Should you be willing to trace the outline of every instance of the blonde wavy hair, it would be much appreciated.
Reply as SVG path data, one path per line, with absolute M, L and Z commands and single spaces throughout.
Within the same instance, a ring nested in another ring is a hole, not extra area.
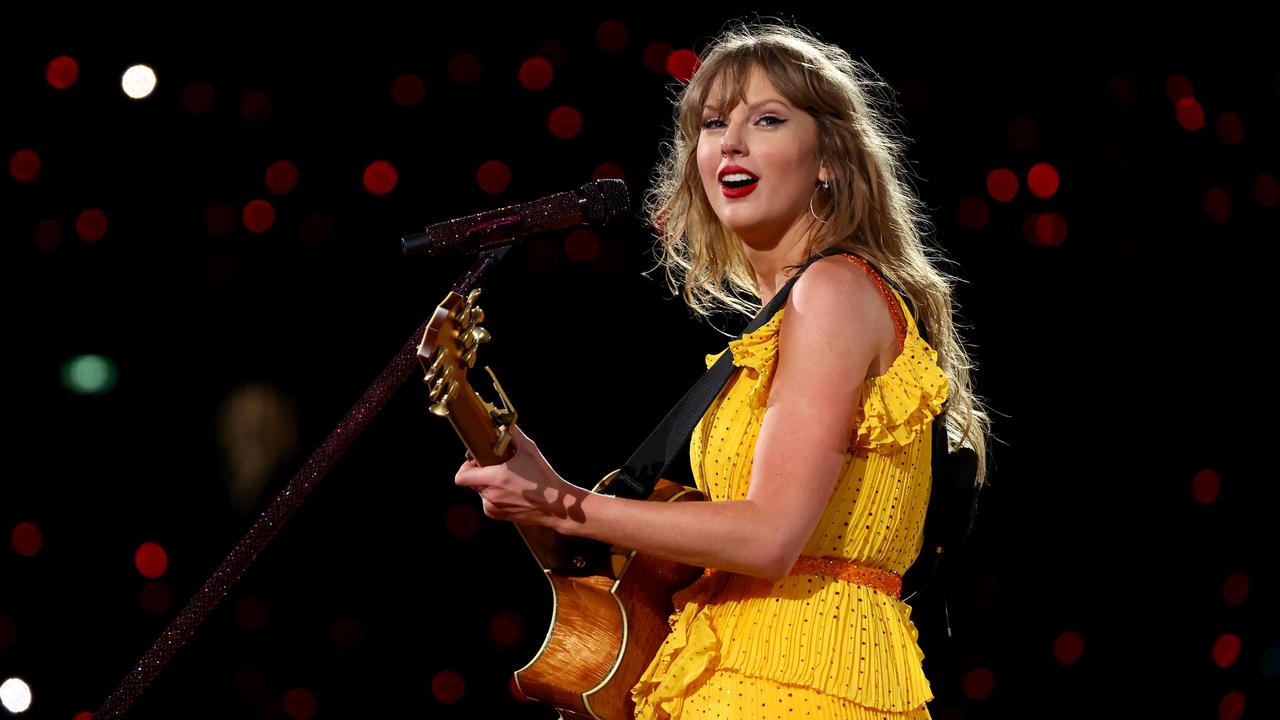
M 867 259 L 907 291 L 950 383 L 946 418 L 950 447 L 969 446 L 978 454 L 978 484 L 986 483 L 990 416 L 972 388 L 970 374 L 973 365 L 958 332 L 953 313 L 953 283 L 959 279 L 938 269 L 945 257 L 925 241 L 930 225 L 923 204 L 909 186 L 904 155 L 905 141 L 891 124 L 892 96 L 878 97 L 875 92 L 890 89 L 869 66 L 852 58 L 845 50 L 785 25 L 735 22 L 700 54 L 698 69 L 676 99 L 674 141 L 663 146 L 663 156 L 644 201 L 644 211 L 658 235 L 658 262 L 672 291 L 679 292 L 694 313 L 705 318 L 723 309 L 753 316 L 762 308 L 756 278 L 737 235 L 720 221 L 704 192 L 696 157 L 703 107 L 717 79 L 723 77 L 722 97 L 710 100 L 725 111 L 743 101 L 751 68 L 760 67 L 789 103 L 809 113 L 816 119 L 821 158 L 830 173 L 827 191 L 817 191 L 812 208 L 821 220 L 808 242 L 806 258 L 832 246 L 847 249 Z

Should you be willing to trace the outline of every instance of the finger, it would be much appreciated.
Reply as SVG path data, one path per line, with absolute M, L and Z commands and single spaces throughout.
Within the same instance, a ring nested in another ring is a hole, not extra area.
M 464 468 L 455 475 L 455 484 L 461 487 L 477 489 L 481 489 L 489 484 L 488 480 L 476 470 L 471 468 Z

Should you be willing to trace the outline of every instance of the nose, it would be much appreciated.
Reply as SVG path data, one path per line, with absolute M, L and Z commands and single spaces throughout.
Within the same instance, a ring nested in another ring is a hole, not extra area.
M 734 154 L 743 155 L 748 154 L 747 146 L 739 123 L 730 123 L 725 129 L 721 139 L 721 145 L 722 155 L 730 155 Z

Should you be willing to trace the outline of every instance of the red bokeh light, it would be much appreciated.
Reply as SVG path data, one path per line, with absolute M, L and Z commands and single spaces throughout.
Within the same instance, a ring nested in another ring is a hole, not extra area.
M 447 532 L 457 538 L 466 540 L 475 535 L 479 528 L 479 513 L 468 505 L 455 505 L 447 511 L 445 520 Z
M 1245 697 L 1243 693 L 1238 691 L 1233 691 L 1224 696 L 1218 705 L 1219 720 L 1238 720 L 1242 715 L 1245 708 Z
M 524 631 L 524 622 L 520 615 L 511 610 L 502 610 L 489 622 L 488 633 L 491 644 L 499 647 L 510 646 L 519 640 Z
M 433 678 L 431 683 L 433 696 L 440 702 L 444 704 L 454 704 L 461 700 L 465 691 L 465 684 L 461 675 L 453 670 L 445 669 L 437 673 Z
M 1055 641 L 1053 648 L 1055 659 L 1064 666 L 1074 665 L 1081 658 L 1085 645 L 1083 636 L 1079 632 L 1073 630 L 1062 633 Z
M 1193 98 L 1188 97 L 1177 101 L 1175 113 L 1178 123 L 1185 129 L 1189 131 L 1198 131 L 1204 128 L 1205 122 L 1205 114 L 1201 105 Z
M 518 77 L 522 86 L 531 91 L 542 91 L 550 85 L 554 76 L 554 71 L 550 62 L 541 57 L 533 57 L 525 61 L 521 66 L 518 72 Z
M 12 176 L 19 182 L 30 182 L 38 176 L 42 167 L 42 160 L 34 150 L 24 149 L 16 151 L 9 159 L 9 170 Z
M 1239 656 L 1241 648 L 1241 641 L 1239 637 L 1233 634 L 1227 633 L 1219 637 L 1213 645 L 1212 653 L 1214 661 L 1219 667 L 1228 668 L 1235 664 Z
M 555 108 L 548 118 L 547 125 L 551 133 L 556 137 L 562 140 L 572 139 L 581 133 L 583 126 L 583 119 L 581 114 L 577 109 L 567 106 Z
M 449 62 L 448 71 L 451 78 L 456 83 L 460 85 L 469 85 L 475 83 L 480 77 L 482 70 L 482 65 L 479 58 L 475 53 L 464 52 L 456 55 Z
M 292 191 L 297 185 L 299 174 L 297 168 L 292 162 L 285 160 L 279 160 L 268 166 L 265 176 L 265 181 L 269 190 L 277 195 L 283 195 Z
M 1062 214 L 1055 212 L 1047 212 L 1045 213 L 1033 213 L 1028 216 L 1024 224 L 1024 232 L 1028 241 L 1035 245 L 1042 247 L 1055 247 L 1060 245 L 1066 240 L 1068 228 L 1066 219 Z
M 157 616 L 162 615 L 168 611 L 172 603 L 172 594 L 166 583 L 153 581 L 146 583 L 140 593 L 139 604 L 145 612 Z
M 241 113 L 247 123 L 254 124 L 264 122 L 271 117 L 272 109 L 272 100 L 267 93 L 260 91 L 250 91 L 242 97 L 240 105 Z
M 246 205 L 241 214 L 241 220 L 247 229 L 254 233 L 264 233 L 274 225 L 275 219 L 275 210 L 271 203 L 265 200 L 253 200 Z
M 666 59 L 666 70 L 673 78 L 682 83 L 688 83 L 700 65 L 700 61 L 697 54 L 687 48 L 671 52 Z
M 426 90 L 424 81 L 418 75 L 410 73 L 398 75 L 393 81 L 391 91 L 392 99 L 399 105 L 408 107 L 420 104 L 425 98 Z
M 229 203 L 218 203 L 208 208 L 205 214 L 205 220 L 206 228 L 211 235 L 222 237 L 229 235 L 235 230 L 239 214 L 235 206 Z
M 626 175 L 624 169 L 620 164 L 612 162 L 600 163 L 593 171 L 592 176 L 593 180 L 613 178 L 626 180 Z
M 183 106 L 186 111 L 193 114 L 202 114 L 208 112 L 212 107 L 215 97 L 214 89 L 210 83 L 203 81 L 194 81 L 184 88 L 182 99 Z
M 1236 572 L 1231 575 L 1224 581 L 1223 590 L 1223 596 L 1229 606 L 1234 607 L 1242 606 L 1247 598 L 1249 587 L 1249 578 L 1246 572 Z
M 78 64 L 73 58 L 64 55 L 55 58 L 47 65 L 45 75 L 47 80 L 51 86 L 57 89 L 66 89 L 74 85 L 78 78 L 79 72 Z
M 512 176 L 511 172 L 507 165 L 501 161 L 493 160 L 484 163 L 478 170 L 476 174 L 476 182 L 481 189 L 491 194 L 495 194 L 505 191 L 511 182 Z
M 139 546 L 135 553 L 135 565 L 139 573 L 145 577 L 155 579 L 162 577 L 167 570 L 168 562 L 167 552 L 158 544 L 153 542 L 145 542 Z
M 37 224 L 33 234 L 33 242 L 40 251 L 51 252 L 61 245 L 63 240 L 63 231 L 60 223 L 54 220 L 43 220 Z
M 1244 132 L 1243 123 L 1238 115 L 1233 112 L 1224 112 L 1218 116 L 1216 127 L 1216 131 L 1220 140 L 1225 144 L 1232 145 L 1240 145 L 1244 140 Z
M 11 546 L 15 553 L 24 557 L 33 557 L 39 552 L 43 545 L 43 533 L 36 524 L 29 522 L 21 522 L 14 527 L 11 533 Z
M 1210 219 L 1220 223 L 1229 220 L 1232 215 L 1232 200 L 1226 191 L 1220 188 L 1210 188 L 1205 194 L 1203 205 L 1204 212 Z
M 1220 476 L 1216 471 L 1205 469 L 1195 475 L 1192 482 L 1192 493 L 1195 500 L 1202 504 L 1210 504 L 1216 501 L 1220 492 L 1221 482 Z
M 1280 182 L 1278 182 L 1273 174 L 1269 173 L 1263 173 L 1253 182 L 1253 194 L 1258 203 L 1269 208 L 1274 208 L 1280 205 Z
M 599 251 L 599 242 L 592 230 L 585 228 L 576 228 L 565 237 L 565 253 L 571 260 L 581 263 L 588 263 L 595 259 Z
M 317 706 L 316 699 L 313 693 L 306 689 L 298 688 L 288 692 L 284 698 L 283 705 L 285 713 L 293 720 L 309 720 L 316 712 Z
M 600 50 L 607 53 L 614 53 L 623 50 L 629 42 L 629 30 L 624 23 L 614 20 L 609 20 L 601 23 L 597 28 L 595 34 L 595 42 Z
M 95 243 L 103 238 L 108 228 L 108 218 L 101 209 L 91 208 L 81 212 L 77 218 L 76 225 L 76 232 L 82 240 L 91 243 Z
M 982 700 L 988 698 L 994 690 L 995 682 L 993 673 L 988 669 L 981 667 L 977 667 L 966 673 L 962 681 L 962 686 L 965 696 L 972 700 Z
M 997 168 L 989 173 L 986 180 L 987 193 L 994 199 L 1001 202 L 1009 202 L 1016 197 L 1019 185 L 1019 181 L 1017 175 L 1007 168 Z
M 374 195 L 385 195 L 391 192 L 398 182 L 398 174 L 396 168 L 388 161 L 379 160 L 372 163 L 366 168 L 363 178 L 363 185 L 368 192 Z
M 1059 177 L 1055 168 L 1049 163 L 1036 163 L 1028 172 L 1027 183 L 1028 190 L 1038 198 L 1047 199 L 1055 194 L 1059 186 Z

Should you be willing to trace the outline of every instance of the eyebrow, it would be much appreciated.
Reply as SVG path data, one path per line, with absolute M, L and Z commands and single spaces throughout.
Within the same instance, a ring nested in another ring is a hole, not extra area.
M 785 101 L 778 98 L 769 98 L 747 105 L 748 110 L 752 109 L 771 103 L 778 103 L 788 108 L 792 107 Z M 703 107 L 703 111 L 710 110 L 719 110 L 721 109 L 710 103 L 706 103 Z

